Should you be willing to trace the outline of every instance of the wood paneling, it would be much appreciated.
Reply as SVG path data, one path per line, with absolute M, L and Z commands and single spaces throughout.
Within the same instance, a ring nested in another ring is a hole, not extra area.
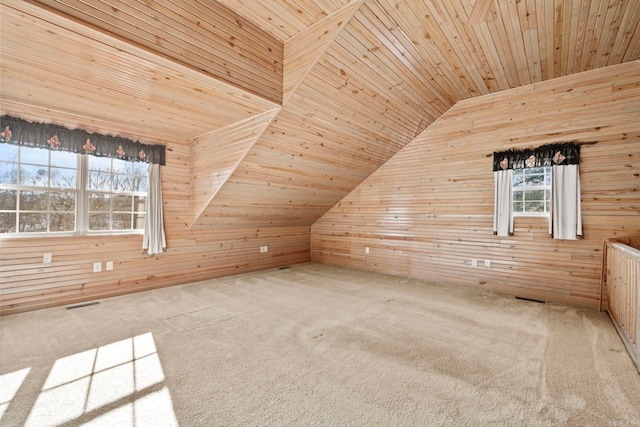
M 259 25 L 278 39 L 285 41 L 311 26 L 349 3 L 360 2 L 360 0 L 285 0 L 263 0 L 259 1 L 249 0 L 218 0 L 223 4 L 234 11 Z
M 357 230 L 342 226 L 337 238 L 329 232 L 319 233 L 313 243 L 324 242 L 318 255 L 358 261 L 362 267 L 395 256 L 391 271 L 400 274 L 423 274 L 425 260 L 444 272 L 481 253 L 503 260 L 489 271 L 493 288 L 592 304 L 595 241 L 548 244 L 544 222 L 517 222 L 518 238 L 503 242 L 487 241 L 484 225 L 491 222 L 491 194 L 486 192 L 485 156 L 495 149 L 557 141 L 560 137 L 600 143 L 585 148 L 584 172 L 585 223 L 596 236 L 616 237 L 638 231 L 630 215 L 636 212 L 635 182 L 626 180 L 638 167 L 624 153 L 637 147 L 637 76 L 620 66 L 585 75 L 576 73 L 636 60 L 640 57 L 640 2 L 624 0 L 494 0 L 485 20 L 474 25 L 467 24 L 476 0 L 376 0 L 160 1 L 0 0 L 1 111 L 19 117 L 168 145 L 169 164 L 163 172 L 169 252 L 154 258 L 141 255 L 135 237 L 1 240 L 0 271 L 8 287 L 3 296 L 3 313 L 18 310 L 308 260 L 310 226 L 355 188 L 354 201 L 363 190 L 362 182 L 419 135 L 416 158 L 407 159 L 407 170 L 415 168 L 415 184 L 403 183 L 404 168 L 391 161 L 393 189 L 372 186 L 369 202 L 350 211 L 348 217 L 366 214 L 379 201 L 394 201 L 387 216 L 360 217 Z M 575 261 L 565 287 L 532 276 L 541 268 L 558 267 L 559 272 Z M 112 273 L 94 274 L 87 270 L 93 261 L 123 259 Z M 463 279 L 443 276 L 464 283 L 484 283 L 487 270 L 469 270 Z M 373 250 L 368 259 L 349 243 L 364 238 Z M 54 265 L 45 269 L 41 264 L 42 252 L 54 253 Z M 90 258 L 72 251 L 73 247 L 94 249 Z M 524 276 L 523 286 L 514 285 L 513 270 Z M 440 235 L 441 230 L 460 232 L 464 239 Z M 465 166 L 465 175 L 450 173 L 451 166 Z M 523 266 L 524 253 L 539 261 Z M 420 191 L 431 194 L 425 209 Z M 518 243 L 519 251 L 513 256 L 507 246 Z M 258 251 L 269 244 L 267 255 Z
M 190 230 L 188 226 L 193 217 L 190 202 L 191 172 L 191 154 L 189 145 L 181 141 L 162 141 L 168 145 L 167 164 L 162 170 L 165 222 L 168 248 L 165 253 L 151 256 L 141 253 L 142 236 L 98 236 L 3 239 L 0 243 L 0 275 L 2 283 L 0 294 L 0 315 L 81 301 L 89 300 L 233 274 L 277 267 L 309 260 L 309 226 L 262 227 L 258 228 L 236 227 L 224 227 Z M 52 265 L 43 265 L 42 260 L 43 253 L 53 253 Z M 103 272 L 93 273 L 92 264 L 99 261 L 103 264 Z M 106 261 L 114 261 L 114 271 L 104 271 Z M 260 246 L 268 246 L 268 253 L 260 253 Z
M 604 246 L 605 254 L 605 262 L 603 266 L 606 270 L 603 274 L 603 296 L 606 301 L 605 307 L 629 354 L 640 373 L 640 250 L 616 241 L 607 241 Z
M 285 43 L 284 83 L 283 84 L 284 100 L 285 104 L 304 78 L 315 65 L 330 43 L 334 40 L 336 35 L 346 24 L 351 18 L 356 9 L 362 4 L 363 0 L 358 0 L 340 9 L 290 38 Z
M 212 132 L 198 139 L 193 143 L 191 156 L 192 174 L 192 196 L 196 221 L 221 187 L 235 170 L 257 139 L 261 136 L 265 129 L 277 113 L 279 109 L 275 109 L 227 126 Z
M 460 102 L 359 186 L 312 226 L 312 260 L 321 262 L 463 285 L 473 285 L 526 297 L 599 307 L 603 239 L 640 236 L 640 132 L 637 125 L 640 112 L 640 87 L 632 83 L 640 81 L 640 62 L 632 62 Z M 584 239 L 575 242 L 549 239 L 547 220 L 542 218 L 517 217 L 514 237 L 497 237 L 492 234 L 493 197 L 492 152 L 513 148 L 517 149 L 572 140 L 583 143 L 580 171 L 582 187 Z M 485 258 L 491 260 L 490 268 L 483 267 Z M 471 259 L 478 259 L 478 267 L 471 267 Z
M 168 0 L 152 2 L 136 1 L 99 0 L 88 2 L 77 0 L 33 0 L 35 4 L 43 5 L 84 22 L 161 55 L 244 90 L 279 104 L 282 99 L 282 80 L 283 46 L 281 42 L 259 27 L 216 1 L 208 0 L 197 2 L 172 1 Z
M 146 136 L 160 138 L 174 137 L 192 139 L 213 130 L 274 108 L 276 104 L 180 65 L 27 3 L 3 0 L 1 8 L 2 88 L 2 109 L 30 120 L 29 109 L 45 109 L 74 116 L 67 125 L 104 133 L 122 129 L 134 139 Z

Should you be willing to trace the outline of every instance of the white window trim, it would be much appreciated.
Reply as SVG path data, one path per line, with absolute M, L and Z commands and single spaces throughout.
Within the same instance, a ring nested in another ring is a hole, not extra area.
M 144 235 L 144 227 L 139 229 L 113 230 L 90 230 L 88 225 L 89 221 L 88 198 L 90 191 L 87 186 L 89 172 L 88 167 L 88 154 L 77 154 L 77 165 L 76 188 L 75 231 L 60 231 L 9 233 L 0 233 L 0 239 L 47 238 L 63 237 L 98 236 L 127 235 Z M 60 192 L 68 191 L 71 189 L 59 189 L 55 187 L 44 187 L 28 186 L 17 184 L 0 184 L 0 189 L 4 189 L 22 191 L 33 191 Z M 141 193 L 143 192 L 131 192 L 130 194 Z

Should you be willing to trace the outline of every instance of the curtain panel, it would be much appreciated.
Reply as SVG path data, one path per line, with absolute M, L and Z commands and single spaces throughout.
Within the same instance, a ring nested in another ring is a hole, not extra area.
M 512 182 L 506 173 L 516 169 L 534 168 L 552 166 L 551 202 L 551 210 L 549 226 L 550 236 L 556 239 L 576 240 L 582 237 L 581 204 L 579 171 L 580 153 L 580 146 L 573 142 L 544 145 L 534 149 L 516 150 L 510 150 L 499 152 L 494 152 L 493 163 L 495 186 L 494 217 L 494 234 L 501 236 L 511 235 L 513 231 L 512 196 Z
M 0 142 L 26 146 L 94 155 L 94 156 L 115 158 L 130 161 L 144 162 L 154 164 L 165 165 L 165 146 L 145 144 L 125 138 L 91 133 L 81 129 L 72 130 L 58 125 L 30 122 L 6 115 L 1 117 Z
M 158 254 L 163 252 L 166 247 L 166 242 L 163 215 L 163 204 L 161 180 L 161 172 L 159 164 L 149 164 L 148 168 L 149 182 L 146 203 L 146 211 L 144 232 L 142 248 L 149 254 Z
M 511 169 L 494 171 L 494 220 L 493 229 L 494 235 L 503 236 L 508 236 L 513 235 L 514 226 L 513 207 L 512 199 L 513 199 L 512 181 L 513 173 Z

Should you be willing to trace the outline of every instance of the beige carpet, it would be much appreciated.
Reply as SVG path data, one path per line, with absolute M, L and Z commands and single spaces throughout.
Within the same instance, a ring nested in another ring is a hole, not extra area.
M 309 263 L 278 269 L 191 284 L 104 300 L 100 304 L 71 310 L 56 308 L 0 318 L 0 425 L 21 425 L 258 426 L 421 426 L 433 425 L 504 426 L 640 426 L 640 378 L 606 314 L 554 304 L 541 304 L 473 290 L 446 287 L 419 281 Z

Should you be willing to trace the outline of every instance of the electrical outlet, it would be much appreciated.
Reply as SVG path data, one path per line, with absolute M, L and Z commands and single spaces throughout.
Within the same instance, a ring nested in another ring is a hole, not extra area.
M 47 253 L 43 254 L 43 263 L 46 264 L 51 264 L 52 262 L 52 254 L 50 253 Z
M 94 262 L 93 265 L 93 271 L 94 273 L 101 272 L 101 262 Z
M 473 267 L 477 267 L 477 261 L 476 259 L 472 259 L 471 262 L 471 266 Z
M 487 259 L 487 260 L 484 261 L 484 264 L 485 268 L 490 268 L 491 264 L 491 261 Z
M 113 269 L 113 261 L 110 261 L 106 262 L 106 271 L 112 271 Z
M 368 254 L 369 254 L 370 250 L 368 246 L 366 247 L 365 248 L 365 253 Z
M 264 248 L 264 253 L 267 253 L 268 251 L 268 246 L 265 245 Z

